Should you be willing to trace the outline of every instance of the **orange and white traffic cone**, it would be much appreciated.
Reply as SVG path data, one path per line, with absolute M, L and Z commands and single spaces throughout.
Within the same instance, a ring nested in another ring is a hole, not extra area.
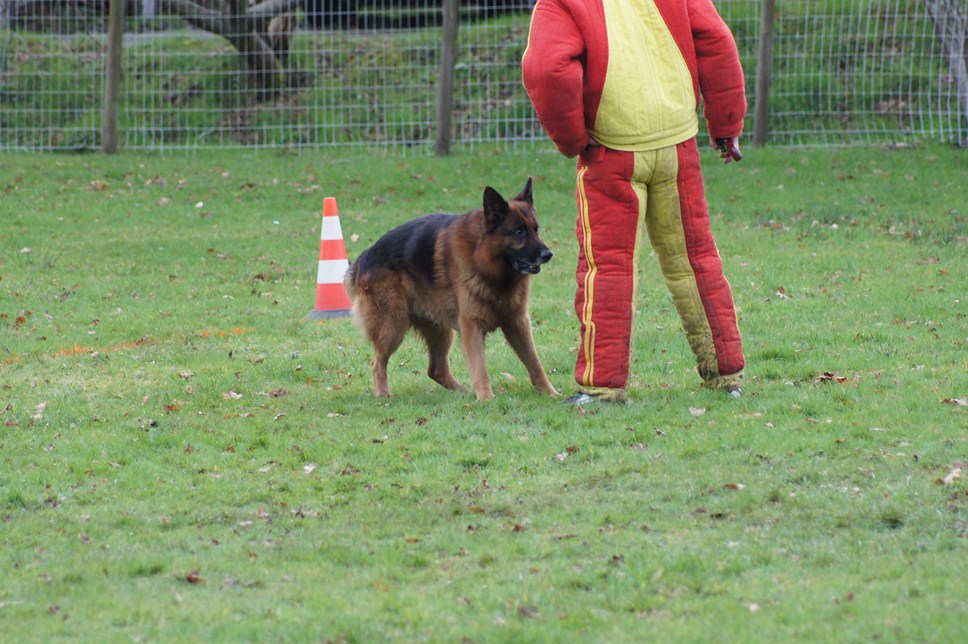
M 316 292 L 315 308 L 308 316 L 312 319 L 328 319 L 350 316 L 352 304 L 343 283 L 343 278 L 349 266 L 335 198 L 327 197 L 324 201 Z

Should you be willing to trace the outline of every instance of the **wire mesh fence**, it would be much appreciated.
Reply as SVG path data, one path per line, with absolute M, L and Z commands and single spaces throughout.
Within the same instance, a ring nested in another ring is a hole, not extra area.
M 959 104 L 959 72 L 951 68 L 927 8 L 932 3 L 946 5 L 948 22 L 940 26 L 961 30 L 961 65 L 968 54 L 966 0 L 777 0 L 771 77 L 769 129 L 774 142 L 792 145 L 829 145 L 913 142 L 922 139 L 957 141 L 966 139 L 968 104 Z M 755 89 L 749 83 L 755 66 L 760 15 L 752 6 L 761 4 L 760 0 L 721 0 L 715 4 L 734 31 L 747 70 L 750 97 L 755 97 Z
M 303 147 L 360 146 L 433 152 L 442 36 L 440 0 L 126 0 L 119 113 L 121 149 L 192 149 L 202 147 Z M 961 141 L 968 132 L 967 107 L 959 103 L 959 73 L 952 61 L 950 37 L 946 42 L 927 9 L 932 0 L 777 0 L 770 89 L 769 144 L 798 146 Z M 100 147 L 109 0 L 0 0 L 0 150 L 96 149 Z M 520 82 L 520 59 L 526 45 L 531 0 L 462 0 L 452 120 L 453 147 L 462 150 L 484 142 L 514 146 L 546 141 Z M 753 102 L 761 0 L 718 0 L 715 4 L 734 31 L 747 73 L 748 92 Z M 965 14 L 965 0 L 933 0 L 951 6 L 954 19 Z

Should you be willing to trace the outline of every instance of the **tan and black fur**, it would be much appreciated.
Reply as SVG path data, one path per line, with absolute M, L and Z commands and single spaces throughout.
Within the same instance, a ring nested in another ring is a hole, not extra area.
M 530 177 L 520 194 L 508 202 L 492 187 L 484 188 L 483 208 L 460 215 L 434 214 L 415 219 L 388 232 L 358 257 L 348 270 L 344 282 L 353 303 L 354 317 L 376 350 L 371 364 L 375 396 L 389 396 L 386 365 L 409 329 L 414 328 L 425 340 L 429 355 L 428 376 L 448 389 L 464 389 L 451 372 L 448 355 L 457 329 L 474 391 L 480 401 L 494 397 L 485 362 L 484 335 L 500 328 L 511 347 L 524 364 L 535 387 L 546 394 L 558 395 L 544 372 L 532 339 L 528 306 L 531 275 L 540 272 L 541 266 L 552 258 L 552 253 L 539 237 L 532 196 L 532 183 Z

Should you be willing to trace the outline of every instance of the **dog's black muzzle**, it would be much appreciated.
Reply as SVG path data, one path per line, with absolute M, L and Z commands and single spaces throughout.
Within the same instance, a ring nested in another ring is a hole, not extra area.
M 536 274 L 540 272 L 542 264 L 546 263 L 552 259 L 553 255 L 552 251 L 544 245 L 535 255 L 527 258 L 516 257 L 512 258 L 512 265 L 517 272 L 524 274 Z

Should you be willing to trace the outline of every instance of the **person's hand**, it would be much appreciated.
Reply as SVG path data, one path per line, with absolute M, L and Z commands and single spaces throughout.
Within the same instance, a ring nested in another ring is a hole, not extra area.
M 604 157 L 607 149 L 600 143 L 593 138 L 589 137 L 586 147 L 582 153 L 586 159 L 601 161 Z
M 711 144 L 720 151 L 720 158 L 724 159 L 724 163 L 728 164 L 733 160 L 738 161 L 742 160 L 743 156 L 740 150 L 737 137 L 731 137 L 729 138 L 723 138 L 711 139 Z

